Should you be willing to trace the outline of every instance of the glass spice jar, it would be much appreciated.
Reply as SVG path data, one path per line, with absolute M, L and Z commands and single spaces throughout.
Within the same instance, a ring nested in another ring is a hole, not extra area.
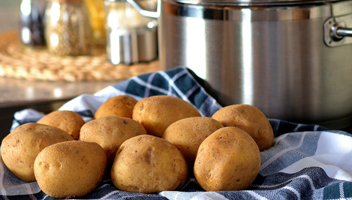
M 90 18 L 92 26 L 93 32 L 93 38 L 96 44 L 104 44 L 106 43 L 105 26 L 105 12 L 104 1 L 102 0 L 86 0 L 87 7 L 90 14 Z
M 45 34 L 47 45 L 49 52 L 57 55 L 64 56 L 68 55 L 71 56 L 86 55 L 91 53 L 93 42 L 93 37 L 91 24 L 89 18 L 89 13 L 86 5 L 84 0 L 50 0 L 47 5 L 46 10 Z
M 20 2 L 19 11 L 20 26 L 19 28 L 20 38 L 23 44 L 27 45 L 36 46 L 45 46 L 44 27 L 45 10 L 46 6 L 46 0 L 23 0 Z

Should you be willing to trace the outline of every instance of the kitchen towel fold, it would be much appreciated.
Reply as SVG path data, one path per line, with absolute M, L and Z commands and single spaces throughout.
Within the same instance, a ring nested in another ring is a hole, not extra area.
M 253 184 L 245 190 L 237 191 L 206 192 L 198 185 L 194 177 L 189 177 L 184 187 L 177 191 L 165 191 L 155 194 L 145 194 L 120 191 L 115 188 L 110 179 L 105 179 L 96 190 L 82 198 L 86 199 L 173 199 L 177 200 L 192 199 L 214 199 L 218 200 L 237 199 L 343 199 L 352 198 L 352 135 L 346 132 L 327 129 L 317 125 L 298 124 L 276 119 L 269 119 L 274 131 L 275 139 L 273 147 L 261 153 L 262 162 L 260 172 Z M 76 111 L 83 116 L 86 122 L 93 119 L 94 114 L 99 106 L 109 98 L 113 96 L 124 94 L 130 95 L 138 100 L 153 95 L 169 95 L 179 97 L 191 103 L 200 110 L 203 116 L 209 116 L 222 107 L 204 89 L 194 78 L 187 69 L 181 67 L 166 71 L 161 71 L 137 76 L 108 87 L 92 95 L 86 94 L 81 95 L 69 101 L 59 109 Z M 36 182 L 27 183 L 20 180 L 11 173 L 1 160 L 0 165 L 0 199 L 53 199 L 42 192 Z M 29 109 L 15 113 L 12 129 L 27 122 L 35 122 L 45 114 Z

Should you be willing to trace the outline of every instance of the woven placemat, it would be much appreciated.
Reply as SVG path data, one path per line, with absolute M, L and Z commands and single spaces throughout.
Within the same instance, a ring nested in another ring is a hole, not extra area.
M 45 47 L 29 47 L 22 44 L 17 31 L 8 31 L 0 34 L 0 77 L 8 77 L 32 80 L 61 81 L 75 82 L 78 81 L 115 81 L 127 79 L 134 76 L 159 70 L 159 62 L 155 61 L 148 63 L 140 63 L 133 65 L 127 65 L 123 64 L 115 65 L 111 64 L 107 59 L 105 51 L 105 46 L 98 46 L 93 49 L 92 55 L 88 56 L 79 56 L 75 57 L 69 56 L 57 56 L 49 53 Z

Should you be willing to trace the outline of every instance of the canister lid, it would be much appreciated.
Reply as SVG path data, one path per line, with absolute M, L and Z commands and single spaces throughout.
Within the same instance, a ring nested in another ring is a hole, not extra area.
M 179 3 L 189 4 L 200 5 L 224 6 L 270 6 L 289 5 L 295 5 L 314 4 L 318 4 L 322 3 L 335 2 L 340 0 L 173 0 Z

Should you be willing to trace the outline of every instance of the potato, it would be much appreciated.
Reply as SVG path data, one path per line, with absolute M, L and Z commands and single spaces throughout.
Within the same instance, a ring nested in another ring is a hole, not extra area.
M 59 142 L 68 141 L 73 139 L 68 133 L 58 128 L 46 125 L 34 123 L 27 123 L 18 127 L 9 134 L 2 140 L 1 149 L 1 156 L 5 164 L 12 173 L 24 181 L 31 182 L 36 180 L 34 175 L 34 171 L 33 166 L 35 159 L 39 152 L 46 147 Z
M 212 118 L 218 121 L 227 127 L 232 126 L 240 128 L 249 133 L 256 142 L 259 147 L 260 151 L 263 151 L 268 149 L 273 145 L 274 135 L 272 127 L 266 116 L 257 108 L 255 106 L 243 104 L 235 104 L 222 108 L 213 114 Z
M 132 111 L 134 106 L 137 102 L 137 100 L 130 96 L 126 95 L 119 95 L 110 98 L 99 107 L 96 112 L 94 116 L 95 119 L 97 119 L 104 116 L 115 116 L 132 118 Z
M 86 124 L 82 126 L 80 134 L 80 140 L 90 142 L 95 142 L 99 144 L 103 148 L 107 155 L 108 161 L 109 164 L 113 162 L 116 152 L 120 145 L 126 140 L 132 137 L 143 134 L 147 134 L 147 133 L 143 126 L 139 123 L 134 120 L 125 117 L 109 116 L 104 116 L 86 123 Z
M 181 151 L 185 158 L 189 167 L 193 168 L 194 161 L 196 157 L 197 152 L 200 145 L 203 141 L 206 138 L 215 131 L 224 126 L 221 123 L 211 118 L 207 117 L 192 117 L 188 118 L 182 119 L 171 124 L 165 131 L 162 138 L 166 139 L 174 145 Z
M 204 140 L 201 144 L 198 151 L 194 166 L 194 174 L 197 181 L 201 187 L 207 191 L 220 191 L 239 190 L 246 189 L 256 178 L 259 172 L 261 164 L 261 155 L 258 146 L 250 135 L 241 129 L 234 127 L 224 127 L 216 131 Z
M 142 124 L 146 130 L 148 134 L 156 136 L 161 137 L 168 126 L 174 122 L 183 118 L 201 116 L 198 110 L 191 104 L 185 101 L 180 98 L 170 96 L 162 95 L 158 95 L 145 98 L 136 103 L 133 112 L 132 118 Z
M 111 171 L 111 178 L 114 185 L 120 190 L 131 192 L 152 193 L 168 190 L 176 190 L 185 184 L 188 174 L 188 169 L 187 164 L 181 152 L 176 147 L 166 140 L 152 135 L 140 135 L 126 140 L 120 147 L 117 152 Z
M 97 143 L 73 140 L 73 141 L 64 142 L 52 145 L 42 150 L 38 155 L 34 163 L 34 172 L 39 186 L 46 195 L 57 198 L 62 198 L 81 197 L 93 191 L 102 181 L 106 170 L 107 158 L 103 149 Z
M 61 129 L 65 131 L 73 137 L 76 141 L 79 137 L 79 135 L 80 129 L 85 122 L 82 117 L 82 116 L 77 113 L 73 111 L 63 110 L 58 110 L 50 113 L 46 115 L 36 122 L 40 124 L 50 125 Z

